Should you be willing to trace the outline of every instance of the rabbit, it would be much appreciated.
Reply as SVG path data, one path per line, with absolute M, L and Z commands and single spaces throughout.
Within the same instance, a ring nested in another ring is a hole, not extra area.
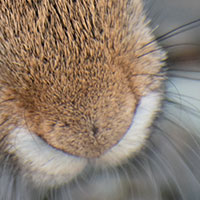
M 124 169 L 132 159 L 145 158 L 145 153 L 151 141 L 159 141 L 161 135 L 157 136 L 153 128 L 162 116 L 163 104 L 165 96 L 167 75 L 165 61 L 167 57 L 166 52 L 158 43 L 149 24 L 150 22 L 146 17 L 142 0 L 58 0 L 17 0 L 1 0 L 0 5 L 0 153 L 1 157 L 0 174 L 0 200 L 63 199 L 72 199 L 65 191 L 70 190 L 71 194 L 75 190 L 73 186 L 86 173 L 92 174 L 102 170 L 107 171 L 120 168 Z M 74 199 L 84 199 L 83 195 Z

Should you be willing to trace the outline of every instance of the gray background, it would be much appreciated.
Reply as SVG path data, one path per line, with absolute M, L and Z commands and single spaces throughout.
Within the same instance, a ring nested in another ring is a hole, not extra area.
M 155 26 L 159 25 L 158 30 L 157 32 L 162 33 L 160 34 L 165 33 L 172 29 L 173 29 L 181 25 L 197 19 L 200 18 L 200 0 L 145 0 L 147 10 L 148 10 L 149 15 L 152 19 L 152 23 L 154 27 Z M 200 41 L 200 27 L 179 35 L 177 37 L 173 37 L 170 41 L 174 42 L 175 41 L 181 41 L 188 40 L 192 42 L 193 41 Z

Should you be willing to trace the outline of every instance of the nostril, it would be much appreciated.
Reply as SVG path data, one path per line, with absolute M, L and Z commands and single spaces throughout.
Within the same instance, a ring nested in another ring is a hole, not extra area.
M 99 129 L 95 126 L 93 126 L 92 131 L 93 131 L 93 135 L 96 136 L 99 131 Z

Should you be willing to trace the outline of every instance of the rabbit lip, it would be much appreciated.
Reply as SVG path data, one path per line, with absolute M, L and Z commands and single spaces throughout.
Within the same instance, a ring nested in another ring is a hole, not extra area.
M 124 132 L 117 135 L 115 137 L 113 140 L 109 140 L 109 133 L 105 134 L 101 134 L 99 133 L 95 135 L 89 134 L 80 134 L 79 138 L 78 136 L 73 142 L 72 140 L 66 141 L 64 146 L 60 146 L 57 144 L 52 144 L 54 143 L 48 144 L 51 146 L 68 154 L 83 158 L 98 158 L 100 157 L 106 152 L 114 146 L 119 142 L 126 132 L 124 130 Z M 61 142 L 58 143 L 61 144 Z

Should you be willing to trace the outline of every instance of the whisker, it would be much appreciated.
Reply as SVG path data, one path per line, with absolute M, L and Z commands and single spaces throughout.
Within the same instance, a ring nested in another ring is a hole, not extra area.
M 188 31 L 190 31 L 195 28 L 198 28 L 200 25 L 200 24 L 196 25 L 195 25 L 191 27 L 186 28 L 182 30 L 176 32 L 170 35 L 170 34 L 167 36 L 162 38 L 162 37 L 157 40 L 157 41 L 161 42 L 168 39 L 173 37 L 179 35 Z M 199 21 L 197 22 L 200 22 L 200 18 Z
M 160 74 L 144 73 L 139 74 L 139 73 L 131 75 L 132 77 L 143 76 L 145 77 L 148 76 L 156 77 L 161 78 L 165 77 L 165 73 L 161 72 L 160 73 Z
M 176 158 L 179 158 L 180 161 L 182 166 L 185 166 L 188 170 L 192 176 L 197 182 L 200 188 L 200 179 L 199 181 L 195 175 L 194 177 L 194 174 L 189 166 L 185 161 L 184 158 L 185 156 L 182 149 L 181 148 L 180 146 L 178 149 L 177 143 L 172 140 L 166 131 L 164 131 L 158 127 L 156 126 L 154 126 L 158 129 L 163 133 L 164 133 L 163 135 L 173 147 L 171 148 L 174 149 L 175 149 L 179 156 Z M 184 141 L 186 140 L 181 140 L 181 144 L 188 150 L 193 154 L 191 155 L 195 155 L 198 161 L 199 160 L 200 162 L 200 157 L 198 153 L 195 151 L 194 146 L 192 149 L 192 146 L 188 144 L 188 143 Z M 199 146 L 198 144 L 199 152 L 200 150 Z
M 183 94 L 181 94 L 181 96 L 189 99 L 199 101 L 200 103 L 200 99 L 193 97 Z M 172 95 L 176 96 L 175 97 L 180 95 L 174 92 L 167 91 L 166 93 Z M 200 108 L 194 107 L 198 109 Z
M 165 137 L 168 141 L 169 142 L 172 144 L 173 144 L 174 147 L 177 151 L 177 146 L 176 141 L 175 143 L 171 137 L 170 137 L 169 133 L 165 131 L 156 125 L 155 124 L 152 126 L 161 132 L 163 137 Z M 185 147 L 189 149 L 196 155 L 199 160 L 200 160 L 200 155 L 197 154 L 193 146 L 193 148 L 190 146 L 189 146 L 187 142 L 185 142 L 182 138 L 181 143 L 181 144 L 185 146 Z M 200 146 L 192 137 L 193 142 L 197 143 L 196 144 L 196 148 L 197 146 L 200 150 Z M 173 122 L 167 118 L 165 119 L 167 120 L 171 123 Z M 180 126 L 178 124 L 172 123 L 176 126 Z M 184 130 L 183 126 L 182 128 L 186 133 L 187 131 L 188 130 Z M 181 151 L 180 152 L 181 154 Z
M 184 128 L 182 124 L 182 126 L 177 122 L 173 120 L 166 116 L 163 116 L 163 119 L 167 120 L 169 122 L 176 127 L 177 127 L 181 130 L 182 130 L 188 134 L 189 137 L 190 135 L 190 137 L 194 143 L 195 145 L 196 143 L 196 145 L 200 150 L 200 145 L 198 141 L 197 141 L 195 137 L 190 131 L 191 130 L 188 130 L 185 126 Z M 200 136 L 196 135 L 196 137 L 200 138 Z M 165 133 L 167 133 L 166 131 Z
M 162 51 L 164 49 L 168 49 L 178 47 L 189 46 L 196 47 L 200 47 L 200 44 L 185 43 L 180 43 L 182 44 L 175 44 L 166 46 L 166 45 L 162 47 L 152 50 L 139 56 L 137 56 L 138 59 L 142 57 L 146 56 L 150 54 L 158 51 Z
M 189 80 L 200 81 L 200 78 L 193 78 L 181 75 L 176 75 L 168 74 L 168 77 L 177 78 L 188 79 Z M 195 72 L 194 71 L 194 73 L 195 73 Z
M 200 19 L 196 19 L 198 20 L 195 20 L 191 22 L 187 23 L 169 31 L 166 33 L 160 36 L 159 36 L 150 42 L 146 44 L 141 48 L 143 48 L 155 42 L 155 41 L 159 41 L 159 42 L 170 38 L 171 37 L 178 35 L 192 29 L 193 28 L 199 27 L 200 25 L 200 24 L 197 23 L 200 23 Z M 194 25 L 196 26 L 191 27 L 189 26 Z M 184 30 L 181 30 L 182 29 Z
M 159 174 L 159 178 L 163 178 L 162 179 L 166 185 L 164 186 L 168 188 L 170 193 L 174 200 L 176 197 L 173 191 L 174 191 L 173 185 L 172 184 L 169 180 L 169 176 L 172 179 L 178 189 L 180 195 L 182 193 L 181 189 L 178 185 L 177 181 L 173 175 L 173 174 L 170 170 L 170 168 L 167 164 L 165 160 L 166 159 L 163 159 L 161 154 L 158 155 L 158 151 L 156 148 L 155 152 L 152 148 L 148 148 L 148 151 L 152 153 L 150 156 L 146 155 L 145 155 L 146 157 L 153 165 L 154 170 Z M 155 158 L 152 157 L 155 156 Z M 165 174 L 166 172 L 167 174 L 167 175 Z M 162 192 L 161 190 L 160 193 Z
M 182 98 L 183 97 L 185 99 L 196 100 L 194 101 L 200 102 L 200 99 L 195 97 L 190 96 L 179 92 L 180 93 L 173 92 L 169 90 L 169 92 L 167 89 L 165 93 L 167 97 L 166 99 L 171 97 L 168 96 L 171 96 L 175 98 L 181 97 L 180 96 L 180 94 Z M 189 102 L 187 103 L 192 105 L 191 102 L 190 104 Z M 194 107 L 198 109 L 200 108 L 196 107 Z M 186 103 L 188 102 L 187 101 L 185 101 Z
M 119 168 L 123 173 L 126 179 L 126 184 L 127 182 L 129 189 L 130 187 L 130 191 L 128 192 L 130 192 L 130 196 L 133 197 L 134 196 L 133 191 L 131 185 L 132 187 L 132 182 L 130 178 L 130 174 L 126 171 L 129 169 L 127 169 L 121 164 L 119 167 Z
M 181 106 L 182 110 L 187 111 L 187 113 L 190 113 L 197 117 L 199 117 L 200 115 L 200 110 L 195 106 L 193 104 L 186 100 L 183 100 L 181 101 L 187 103 L 191 106 L 187 106 L 177 102 L 174 100 L 165 98 L 167 99 L 163 100 L 166 101 L 168 103 L 170 103 L 180 108 Z

